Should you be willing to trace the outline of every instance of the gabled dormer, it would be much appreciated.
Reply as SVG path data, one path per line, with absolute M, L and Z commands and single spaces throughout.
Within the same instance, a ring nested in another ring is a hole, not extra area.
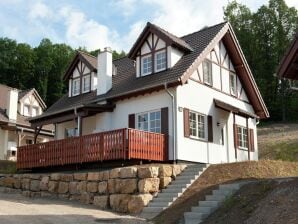
M 73 97 L 77 96 L 81 94 L 88 93 L 96 89 L 97 87 L 97 58 L 84 52 L 78 51 L 74 59 L 68 68 L 64 76 L 64 80 L 68 81 L 69 85 L 69 97 Z
M 193 50 L 185 41 L 175 36 L 155 25 L 148 22 L 146 26 L 140 35 L 130 51 L 128 55 L 129 58 L 135 61 L 136 66 L 136 76 L 139 77 L 145 76 L 153 74 L 172 68 L 180 59 L 183 55 Z

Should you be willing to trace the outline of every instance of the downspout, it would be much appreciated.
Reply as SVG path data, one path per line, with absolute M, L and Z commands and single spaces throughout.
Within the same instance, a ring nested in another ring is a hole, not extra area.
M 176 160 L 177 157 L 176 152 L 176 115 L 175 102 L 175 98 L 174 94 L 169 91 L 167 85 L 167 83 L 164 83 L 164 86 L 166 91 L 171 98 L 172 100 L 172 126 L 173 126 L 172 130 L 173 134 L 172 133 L 173 137 L 173 159 L 174 163 L 178 162 Z
M 78 118 L 77 121 L 77 128 L 79 136 L 80 136 L 80 130 L 81 132 L 80 128 L 81 130 L 80 119 L 81 119 L 79 115 L 78 117 L 77 111 L 77 107 L 74 108 L 74 113 L 77 118 Z

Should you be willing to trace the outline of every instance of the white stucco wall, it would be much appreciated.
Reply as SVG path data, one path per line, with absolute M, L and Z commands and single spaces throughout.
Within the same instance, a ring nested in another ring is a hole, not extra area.
M 5 158 L 7 147 L 8 135 L 8 131 L 6 130 L 4 130 L 0 129 L 0 160 L 6 159 Z
M 66 138 L 65 137 L 65 129 L 70 128 L 76 128 L 77 126 L 76 122 L 73 120 L 71 121 L 69 121 L 57 124 L 56 129 L 56 137 L 55 137 L 57 140 L 62 139 Z

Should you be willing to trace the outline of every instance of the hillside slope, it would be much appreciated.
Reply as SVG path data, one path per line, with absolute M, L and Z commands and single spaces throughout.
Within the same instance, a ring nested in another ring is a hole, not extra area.
M 259 159 L 283 160 L 288 161 L 298 161 L 298 124 L 270 124 L 272 125 L 267 125 L 263 127 L 258 128 L 258 139 L 259 155 Z

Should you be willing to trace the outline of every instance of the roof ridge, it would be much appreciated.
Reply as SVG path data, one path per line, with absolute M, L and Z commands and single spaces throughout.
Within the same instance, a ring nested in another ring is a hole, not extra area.
M 171 32 L 170 32 L 167 30 L 155 24 L 148 22 L 148 24 L 152 25 L 159 29 L 160 29 L 165 32 L 177 38 L 182 40 L 182 39 Z
M 79 50 L 75 50 L 79 53 L 81 53 L 94 58 L 98 58 L 96 56 L 90 55 L 92 54 Z
M 197 31 L 195 31 L 191 33 L 181 36 L 180 39 L 183 38 L 184 38 L 191 35 L 198 33 L 202 31 L 206 31 L 205 30 L 213 28 L 220 25 L 228 23 L 228 21 L 225 21 L 211 26 L 204 27 L 201 29 Z

